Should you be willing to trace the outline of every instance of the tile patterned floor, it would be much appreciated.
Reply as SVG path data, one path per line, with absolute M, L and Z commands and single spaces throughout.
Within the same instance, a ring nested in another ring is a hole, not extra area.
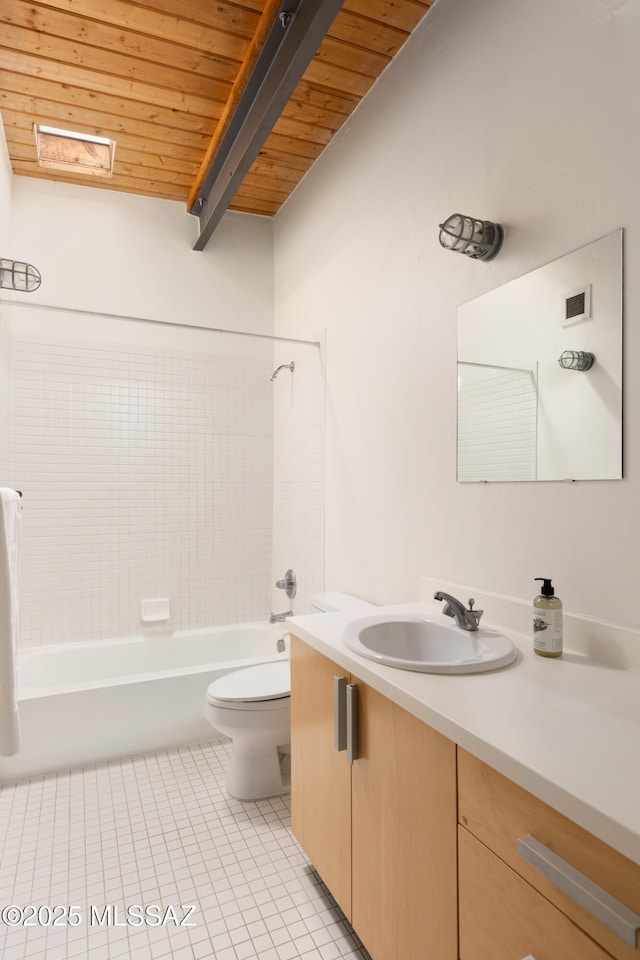
M 223 787 L 229 747 L 227 741 L 175 749 L 38 778 L 0 787 L 0 955 L 3 960 L 144 960 L 335 960 L 368 956 L 290 832 L 288 797 L 248 804 L 230 799 Z M 135 906 L 147 907 L 146 923 L 139 923 L 144 914 Z M 182 905 L 196 906 L 189 919 Z M 28 904 L 44 908 L 38 912 L 23 909 Z M 184 919 L 195 926 L 178 925 Z

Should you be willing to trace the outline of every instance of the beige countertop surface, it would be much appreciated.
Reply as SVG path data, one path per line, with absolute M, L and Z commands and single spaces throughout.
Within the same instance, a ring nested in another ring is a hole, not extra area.
M 425 614 L 451 624 L 439 605 L 417 602 L 339 613 L 294 616 L 286 622 L 292 633 L 357 677 L 640 865 L 640 670 L 604 663 L 584 653 L 565 648 L 562 658 L 550 659 L 534 655 L 531 638 L 483 621 L 482 626 L 497 629 L 511 637 L 519 653 L 511 666 L 481 674 L 435 675 L 387 667 L 351 652 L 340 640 L 346 624 L 372 614 Z

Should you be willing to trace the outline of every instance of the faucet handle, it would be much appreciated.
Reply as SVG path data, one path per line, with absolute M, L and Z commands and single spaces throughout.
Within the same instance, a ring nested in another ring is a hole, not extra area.
M 295 573 L 292 569 L 288 569 L 285 574 L 284 578 L 275 581 L 276 588 L 284 590 L 286 595 L 289 599 L 293 599 L 295 597 L 297 590 L 297 581 Z
M 475 610 L 473 609 L 475 602 L 475 598 L 469 598 L 468 602 L 469 606 L 469 610 L 468 612 L 474 619 L 477 625 L 478 624 L 484 612 L 483 610 Z

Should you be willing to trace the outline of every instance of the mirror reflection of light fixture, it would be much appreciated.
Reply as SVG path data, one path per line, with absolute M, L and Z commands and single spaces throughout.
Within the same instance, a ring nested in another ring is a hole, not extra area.
M 21 292 L 34 292 L 40 285 L 42 280 L 40 273 L 35 267 L 28 263 L 6 259 L 0 259 L 0 287 L 4 289 L 8 289 Z
M 499 251 L 502 245 L 504 233 L 501 224 L 477 219 L 459 213 L 455 213 L 447 218 L 440 226 L 439 240 L 441 245 L 447 249 L 467 255 L 471 258 L 486 261 L 493 259 Z
M 595 361 L 595 356 L 592 352 L 582 351 L 565 350 L 558 360 L 559 365 L 564 369 L 583 371 L 589 370 L 593 365 Z

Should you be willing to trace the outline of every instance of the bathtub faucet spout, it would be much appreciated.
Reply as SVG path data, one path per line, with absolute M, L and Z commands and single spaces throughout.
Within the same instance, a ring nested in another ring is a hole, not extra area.
M 277 614 L 271 613 L 269 620 L 269 623 L 272 624 L 279 622 L 285 622 L 286 618 L 293 615 L 293 611 L 290 610 L 285 612 Z

